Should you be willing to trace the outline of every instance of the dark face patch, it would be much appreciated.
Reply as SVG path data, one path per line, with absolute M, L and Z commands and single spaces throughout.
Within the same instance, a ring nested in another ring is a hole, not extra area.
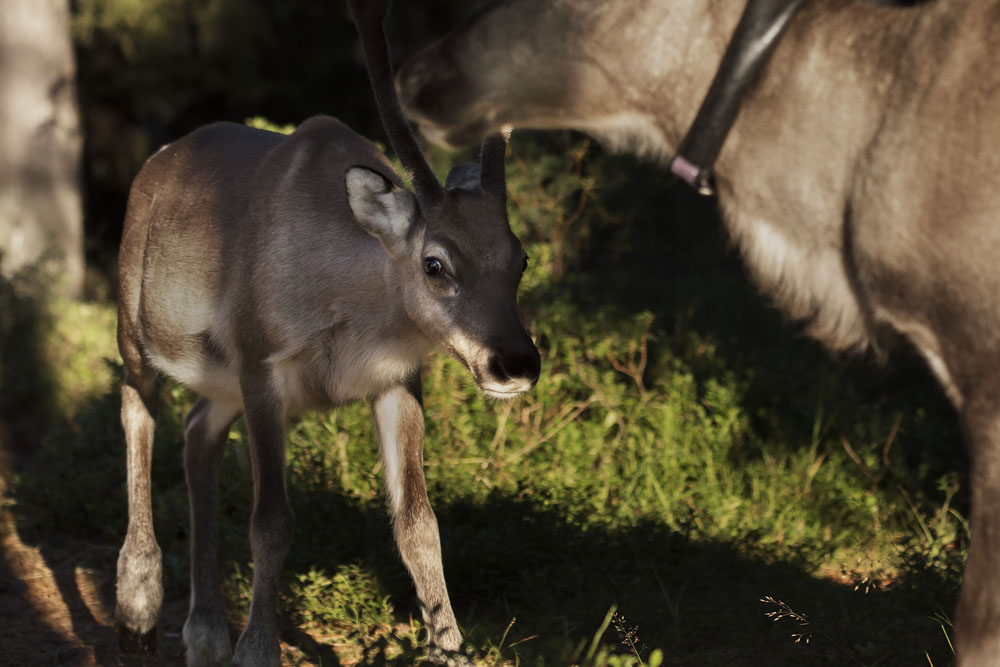
M 520 242 L 510 229 L 504 203 L 499 197 L 478 188 L 474 190 L 457 189 L 448 192 L 444 201 L 425 213 L 421 248 L 413 252 L 411 273 L 421 285 L 408 289 L 411 318 L 433 339 L 450 351 L 466 365 L 485 392 L 496 397 L 512 396 L 530 387 L 538 377 L 539 354 L 521 322 L 516 300 L 517 290 L 525 264 L 525 255 Z
M 494 310 L 516 308 L 515 298 L 523 267 L 524 255 L 520 242 L 510 229 L 504 203 L 482 191 L 453 190 L 448 192 L 445 202 L 434 210 L 431 219 L 427 221 L 421 257 L 425 274 L 432 290 L 455 298 L 455 302 L 447 307 L 460 319 L 471 319 L 470 308 L 477 311 L 484 308 Z M 432 276 L 426 270 L 429 262 L 436 266 L 440 262 L 441 270 Z M 441 282 L 447 284 L 447 290 L 440 289 Z M 462 317 L 463 312 L 469 313 L 470 318 Z M 478 316 L 475 319 L 492 319 Z

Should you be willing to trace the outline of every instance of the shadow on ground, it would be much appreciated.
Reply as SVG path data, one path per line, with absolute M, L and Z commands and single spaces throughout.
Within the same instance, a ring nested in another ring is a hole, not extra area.
M 868 590 L 808 575 L 794 559 L 778 562 L 754 554 L 750 545 L 698 541 L 640 517 L 629 529 L 582 528 L 566 520 L 560 508 L 535 495 L 495 493 L 480 503 L 461 501 L 437 506 L 446 570 L 456 611 L 467 637 L 477 645 L 497 642 L 514 619 L 502 653 L 507 660 L 517 656 L 523 664 L 569 665 L 578 645 L 590 641 L 613 604 L 629 627 L 636 626 L 640 646 L 665 649 L 668 665 L 926 665 L 927 653 L 935 665 L 949 665 L 949 653 L 935 614 L 950 613 L 955 597 L 954 579 L 915 565 L 885 587 Z M 183 483 L 178 467 L 156 477 L 167 504 L 157 508 L 159 538 L 164 554 L 167 601 L 161 631 L 161 652 L 154 660 L 134 660 L 118 653 L 110 626 L 112 575 L 124 517 L 124 500 L 117 488 L 105 490 L 118 511 L 93 506 L 94 490 L 74 456 L 45 457 L 45 477 L 81 480 L 58 490 L 23 483 L 15 499 L 17 524 L 9 529 L 33 547 L 14 547 L 11 538 L 4 541 L 1 601 L 4 615 L 15 622 L 4 631 L 5 664 L 181 664 L 178 636 L 186 602 L 186 553 L 183 509 L 170 498 Z M 337 492 L 295 494 L 296 536 L 286 567 L 286 582 L 317 567 L 332 571 L 344 563 L 358 563 L 375 572 L 380 586 L 390 595 L 400 621 L 419 615 L 407 575 L 396 557 L 385 511 Z M 282 639 L 301 661 L 327 665 L 341 665 L 334 648 L 300 630 L 293 621 L 297 610 L 285 609 Z M 412 664 L 422 650 L 404 642 L 402 646 L 370 645 L 361 664 Z M 229 558 L 246 559 L 245 515 L 223 517 Z M 120 525 L 96 535 L 92 524 L 73 522 L 73 513 L 88 506 L 121 518 Z M 88 469 L 121 468 L 121 448 L 87 460 Z M 766 596 L 785 603 L 809 622 L 768 619 L 780 606 L 760 602 Z M 38 593 L 45 569 L 52 573 L 51 600 Z M 95 414 L 108 418 L 113 398 L 95 402 Z M 22 562 L 25 554 L 37 554 L 43 563 L 33 569 Z M 602 641 L 619 644 L 617 632 L 611 627 Z M 53 509 L 49 492 L 58 493 L 62 509 Z M 166 444 L 160 447 L 176 458 L 180 452 Z

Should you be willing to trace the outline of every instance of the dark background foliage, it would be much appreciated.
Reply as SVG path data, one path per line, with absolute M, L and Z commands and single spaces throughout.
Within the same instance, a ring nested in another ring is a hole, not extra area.
M 297 124 L 315 114 L 335 115 L 365 137 L 385 141 L 370 92 L 359 44 L 344 3 L 309 0 L 144 0 L 73 0 L 74 28 L 78 62 L 79 94 L 86 138 L 85 159 L 86 221 L 89 259 L 104 267 L 113 263 L 129 184 L 143 162 L 156 148 L 203 124 L 217 120 L 241 121 L 258 115 L 278 124 Z M 420 2 L 396 2 L 387 28 L 393 57 L 397 63 L 470 14 L 479 3 L 429 0 Z

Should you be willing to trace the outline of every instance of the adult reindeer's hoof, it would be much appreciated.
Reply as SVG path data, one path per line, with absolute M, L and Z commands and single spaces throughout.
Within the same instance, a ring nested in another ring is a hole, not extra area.
M 156 653 L 157 649 L 157 630 L 155 627 L 145 633 L 139 633 L 131 630 L 119 624 L 116 628 L 119 646 L 122 651 L 129 654 L 146 655 L 152 655 Z

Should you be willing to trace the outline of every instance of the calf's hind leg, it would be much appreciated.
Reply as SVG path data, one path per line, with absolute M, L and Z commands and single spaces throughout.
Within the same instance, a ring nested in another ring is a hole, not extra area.
M 128 523 L 127 532 L 117 563 L 115 619 L 121 648 L 129 653 L 153 653 L 156 649 L 156 624 L 163 597 L 161 578 L 161 552 L 154 534 L 151 501 L 151 460 L 155 422 L 155 405 L 157 390 L 156 371 L 141 362 L 138 355 L 123 346 L 122 354 L 126 364 L 126 374 L 121 390 L 121 419 L 125 435 L 128 508 Z
M 460 652 L 462 639 L 449 599 L 444 576 L 438 526 L 426 493 L 422 458 L 424 423 L 420 395 L 419 379 L 414 379 L 409 385 L 393 388 L 374 399 L 372 403 L 393 517 L 394 534 L 400 554 L 414 582 L 428 634 L 429 654 L 431 662 L 457 666 L 472 665 Z
M 240 412 L 240 407 L 202 398 L 194 406 L 187 416 L 185 432 L 184 462 L 189 498 L 191 533 L 190 554 L 191 584 L 189 613 L 183 629 L 183 637 L 188 665 L 214 665 L 230 660 L 232 656 L 218 574 L 217 500 L 218 471 L 230 428 Z
M 254 496 L 251 524 L 251 545 L 254 565 L 252 598 L 248 621 L 237 643 L 233 662 L 243 667 L 280 664 L 280 649 L 277 639 L 277 606 L 279 577 L 292 537 L 294 517 L 287 495 L 285 480 L 284 410 L 279 397 L 272 392 L 270 374 L 260 373 L 242 378 L 241 383 L 250 448 Z

